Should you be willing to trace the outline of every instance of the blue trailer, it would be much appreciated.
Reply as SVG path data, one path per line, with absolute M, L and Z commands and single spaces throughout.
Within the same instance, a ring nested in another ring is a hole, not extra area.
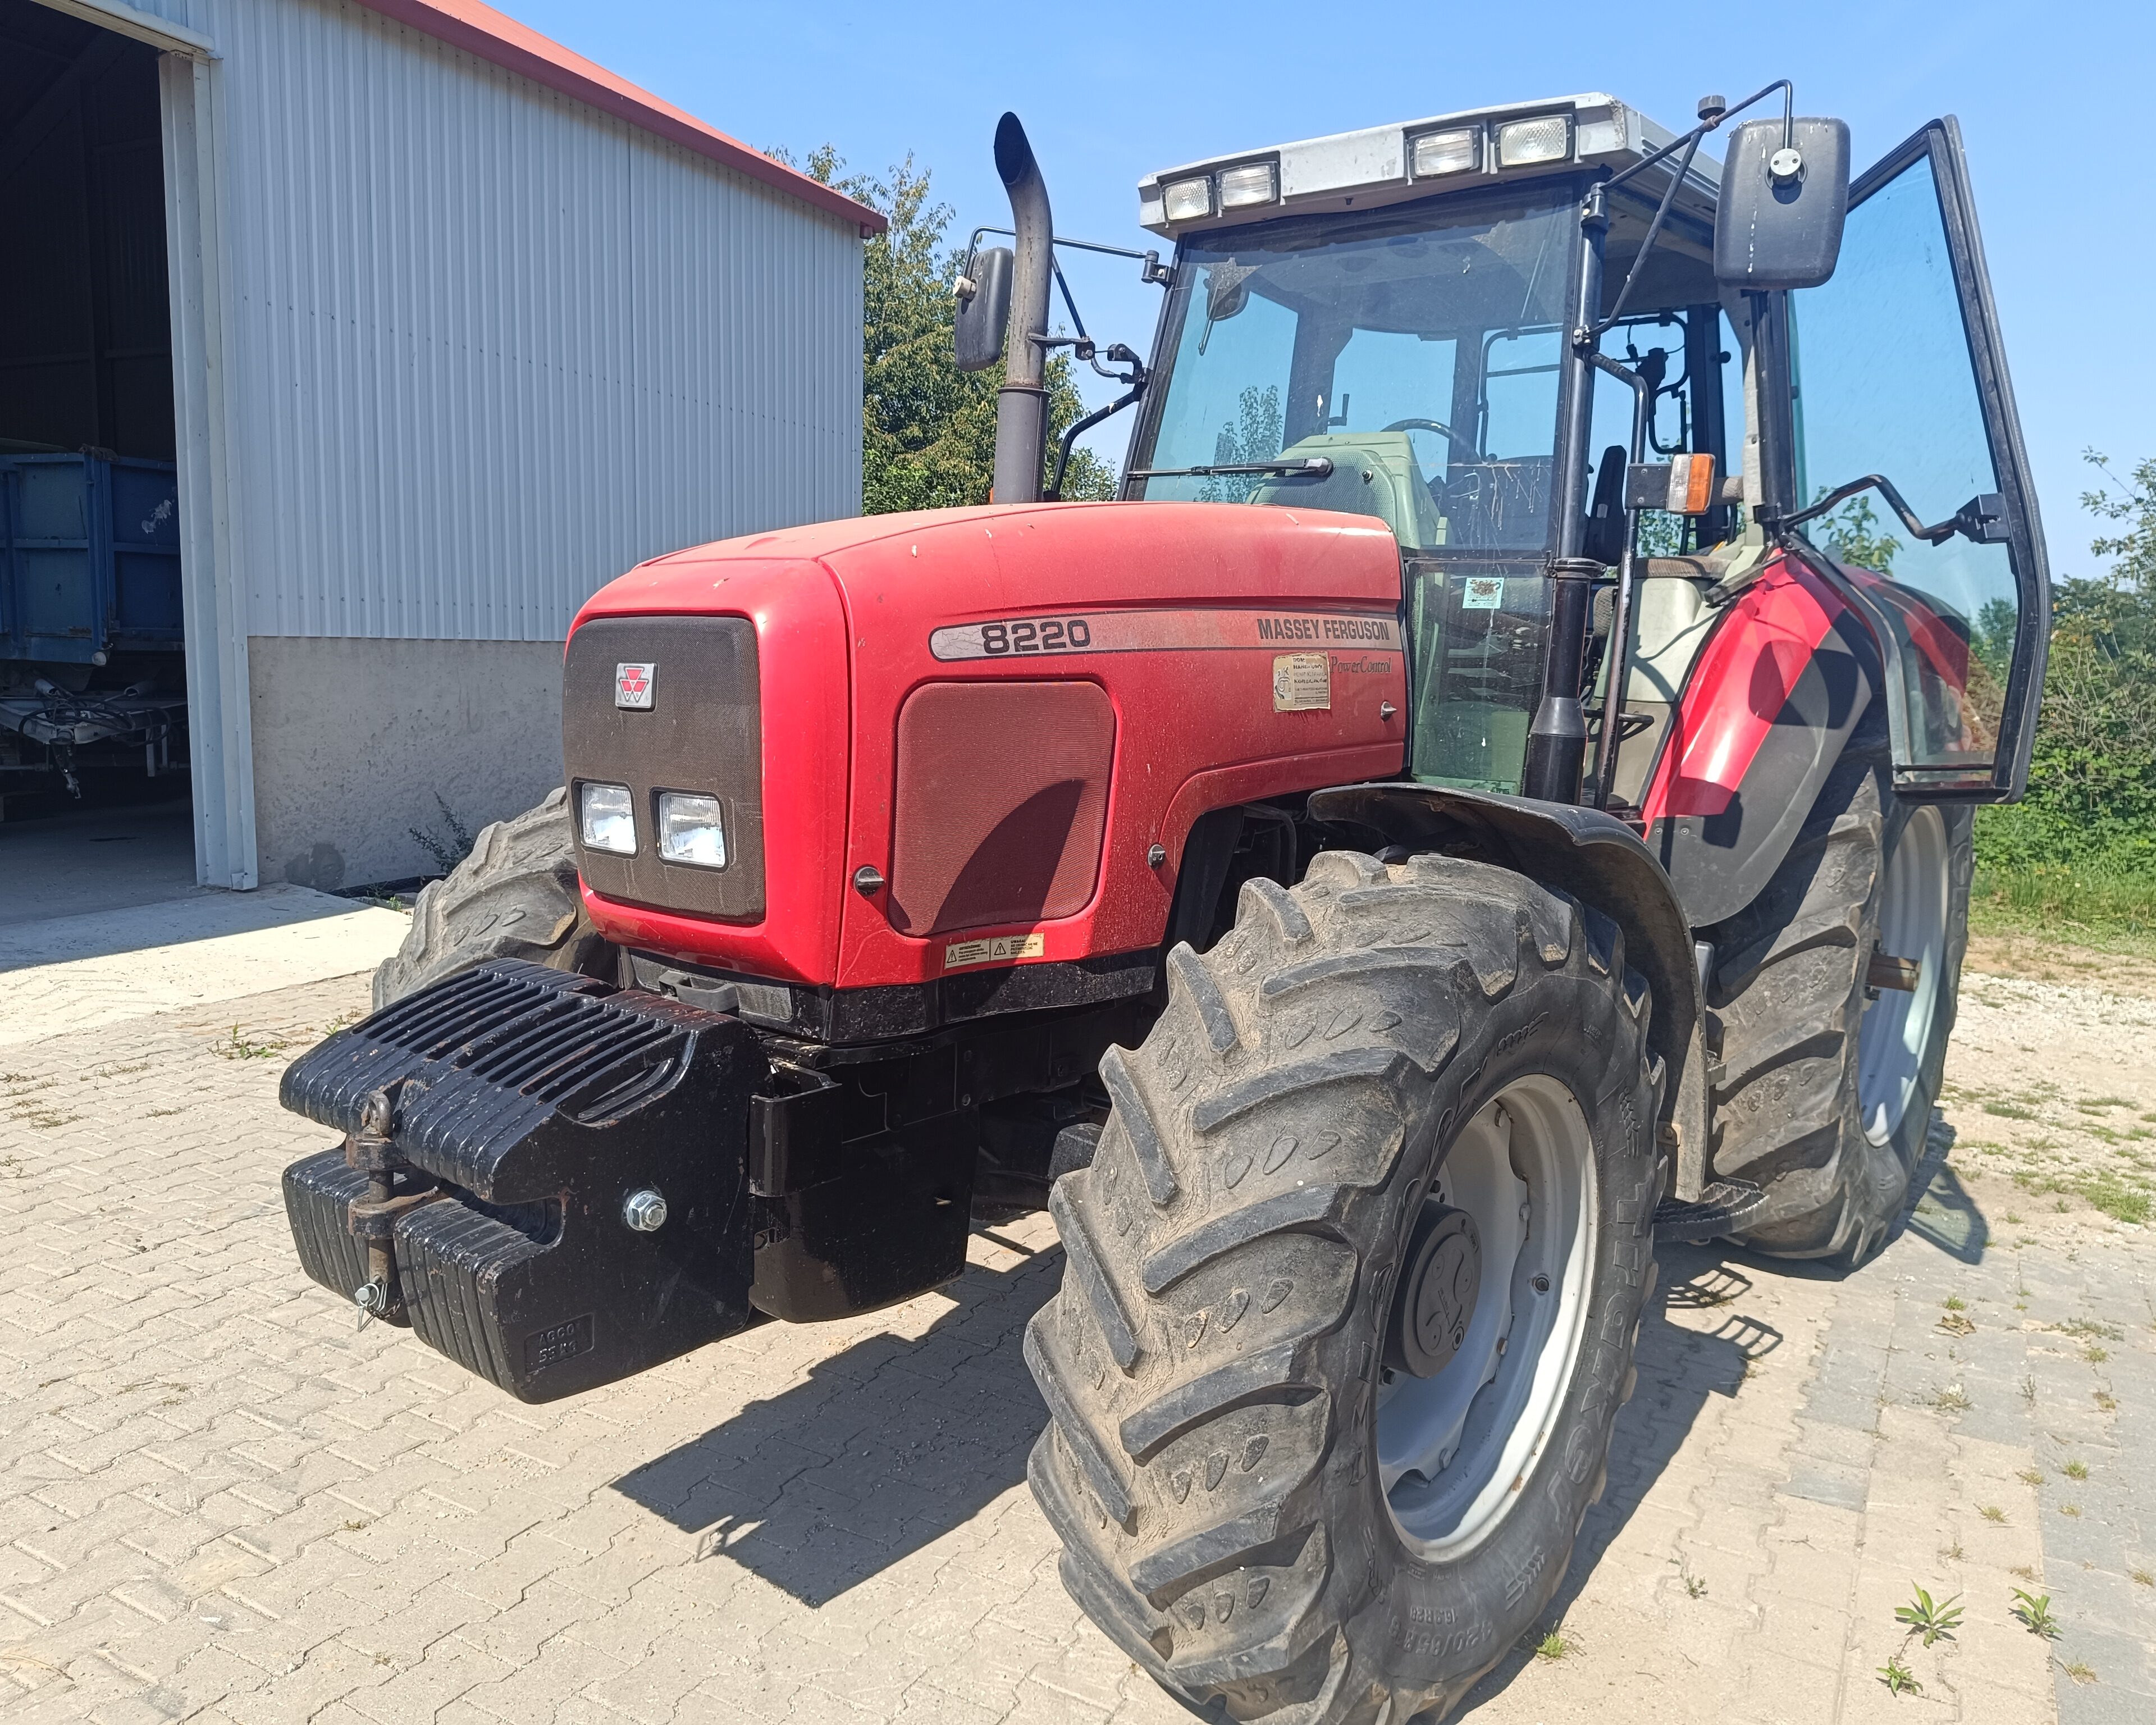
M 0 454 L 0 659 L 101 666 L 116 652 L 178 652 L 183 644 L 177 467 L 167 462 L 74 454 Z
M 34 793 L 54 782 L 80 798 L 89 763 L 80 752 L 140 750 L 143 773 L 153 778 L 187 767 L 181 560 L 175 464 L 81 453 L 0 454 L 0 814 L 9 793 Z

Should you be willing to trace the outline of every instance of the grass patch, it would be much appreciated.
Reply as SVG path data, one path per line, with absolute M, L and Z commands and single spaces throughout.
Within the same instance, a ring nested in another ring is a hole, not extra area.
M 1543 1635 L 1536 1644 L 1534 1651 L 1536 1656 L 1545 1661 L 1553 1661 L 1563 1659 L 1571 1651 L 1570 1646 L 1558 1629 L 1553 1628 Z
M 1985 1113 L 1995 1117 L 2022 1121 L 2034 1121 L 2038 1117 L 2035 1111 L 2013 1103 L 1986 1101 L 1982 1105 Z
M 1980 1507 L 1979 1513 L 1983 1519 L 1995 1525 L 2004 1525 L 2007 1521 L 2006 1513 L 2003 1508 L 1995 1505 L 1986 1505 Z
M 1898 1657 L 1891 1657 L 1886 1664 L 1876 1669 L 1881 1680 L 1892 1695 L 1897 1697 L 1905 1692 L 1922 1693 L 1922 1685 Z
M 2089 1470 L 2085 1463 L 2076 1459 L 2066 1462 L 2062 1470 L 2066 1476 L 2077 1481 L 2085 1481 L 2089 1477 Z
M 226 1038 L 211 1045 L 212 1052 L 228 1060 L 249 1060 L 270 1058 L 290 1045 L 285 1040 L 271 1037 L 257 1042 L 250 1034 L 243 1034 L 239 1024 L 234 1024 Z
M 2080 1189 L 2082 1195 L 2093 1207 L 2115 1220 L 2142 1226 L 2148 1223 L 2151 1209 L 2151 1195 L 2146 1189 L 2130 1184 L 2108 1173 L 2099 1173 L 2083 1182 Z
M 2096 949 L 2156 956 L 2156 874 L 2095 865 L 2051 865 L 2018 867 L 1994 864 L 1978 868 L 1971 892 L 1969 917 L 1972 932 L 1994 935 L 2034 934 L 2060 937 Z
M 2010 1609 L 2010 1615 L 2020 1620 L 2030 1633 L 2046 1640 L 2056 1639 L 2060 1632 L 2057 1621 L 2051 1610 L 2048 1593 L 2041 1595 L 2017 1588 L 2010 1590 L 2016 1602 Z

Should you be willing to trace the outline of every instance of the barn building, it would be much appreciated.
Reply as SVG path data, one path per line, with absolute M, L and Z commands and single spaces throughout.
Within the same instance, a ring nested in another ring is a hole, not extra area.
M 334 889 L 432 871 L 423 833 L 444 839 L 535 802 L 560 776 L 557 680 L 561 644 L 579 601 L 640 558 L 701 542 L 860 510 L 862 243 L 882 218 L 473 0 L 0 0 L 0 819 L 32 798 L 143 796 L 138 780 L 187 775 L 198 881 L 240 889 L 283 880 Z

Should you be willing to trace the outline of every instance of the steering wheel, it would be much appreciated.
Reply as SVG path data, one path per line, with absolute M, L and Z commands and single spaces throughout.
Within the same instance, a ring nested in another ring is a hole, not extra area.
M 1486 461 L 1489 459 L 1476 449 L 1471 439 L 1433 418 L 1411 417 L 1394 421 L 1381 428 L 1383 432 L 1425 430 L 1438 433 L 1464 449 L 1471 458 L 1477 461 Z

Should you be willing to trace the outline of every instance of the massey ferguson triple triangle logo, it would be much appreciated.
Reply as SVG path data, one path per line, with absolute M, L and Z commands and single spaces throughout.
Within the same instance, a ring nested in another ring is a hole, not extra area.
M 655 663 L 632 664 L 617 664 L 615 673 L 615 705 L 619 709 L 648 710 L 653 707 Z

